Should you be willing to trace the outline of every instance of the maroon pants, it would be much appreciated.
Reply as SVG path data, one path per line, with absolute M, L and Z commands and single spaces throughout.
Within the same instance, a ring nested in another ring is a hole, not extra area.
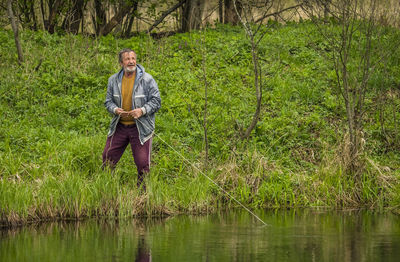
M 112 169 L 117 164 L 129 143 L 131 146 L 133 157 L 137 168 L 138 176 L 138 186 L 143 180 L 143 174 L 149 172 L 150 164 L 150 159 L 152 138 L 144 143 L 144 146 L 140 143 L 138 130 L 135 124 L 126 126 L 118 122 L 115 133 L 111 136 L 107 138 L 106 144 L 102 155 L 103 159 L 103 166 L 109 165 Z

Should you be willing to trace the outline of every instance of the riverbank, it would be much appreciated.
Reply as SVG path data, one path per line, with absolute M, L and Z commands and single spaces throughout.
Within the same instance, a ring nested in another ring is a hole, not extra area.
M 130 162 L 125 165 L 112 174 L 99 169 L 91 174 L 76 172 L 56 176 L 46 175 L 32 180 L 2 179 L 0 186 L 3 207 L 1 216 L 2 226 L 22 224 L 41 220 L 80 219 L 92 217 L 120 218 L 165 216 L 181 214 L 203 214 L 213 212 L 219 209 L 227 209 L 240 207 L 236 202 L 220 190 L 195 169 L 184 165 L 176 177 L 167 177 L 160 167 L 155 166 L 146 180 L 147 192 L 137 191 L 135 183 L 135 176 L 131 171 Z M 351 181 L 346 181 L 338 169 L 332 174 L 333 167 L 326 168 L 326 174 L 322 170 L 312 175 L 305 173 L 296 174 L 288 170 L 267 170 L 273 168 L 274 162 L 268 162 L 251 152 L 242 163 L 231 163 L 213 169 L 208 175 L 231 195 L 249 208 L 288 208 L 311 207 L 342 208 L 369 208 L 381 210 L 387 208 L 396 211 L 396 193 L 391 186 L 393 182 L 383 175 L 373 179 L 374 171 L 372 165 L 370 171 L 363 176 L 364 183 L 360 192 Z
M 374 78 L 375 86 L 391 87 L 383 92 L 379 89 L 368 94 L 365 131 L 364 169 L 359 183 L 344 173 L 341 156 L 347 145 L 344 139 L 345 113 L 340 95 L 334 90 L 335 74 L 327 58 L 330 52 L 325 41 L 311 22 L 273 25 L 264 38 L 259 50 L 262 63 L 264 93 L 260 120 L 249 139 L 241 141 L 240 131 L 250 123 L 255 106 L 251 58 L 249 43 L 240 27 L 221 26 L 203 31 L 176 35 L 158 40 L 153 40 L 144 35 L 129 39 L 120 39 L 109 36 L 95 40 L 81 36 L 62 35 L 23 31 L 21 37 L 27 62 L 20 66 L 16 65 L 14 53 L 9 51 L 13 43 L 12 32 L 0 30 L 1 78 L 0 129 L 0 225 L 13 225 L 41 219 L 60 219 L 94 217 L 124 217 L 206 213 L 221 208 L 232 208 L 238 205 L 224 194 L 198 170 L 205 171 L 204 139 L 202 125 L 204 109 L 204 72 L 201 68 L 204 61 L 208 88 L 207 108 L 209 155 L 206 174 L 227 192 L 250 208 L 272 208 L 321 206 L 335 208 L 387 208 L 398 210 L 400 206 L 400 158 L 396 109 L 399 105 L 400 69 L 397 52 L 385 66 L 387 70 Z M 152 169 L 148 177 L 146 194 L 140 194 L 135 187 L 136 175 L 129 151 L 126 151 L 114 174 L 101 170 L 101 157 L 110 118 L 103 105 L 108 77 L 118 70 L 116 53 L 124 47 L 131 47 L 138 52 L 138 61 L 157 80 L 163 101 L 162 108 L 157 116 L 157 129 L 153 144 Z M 175 150 L 184 156 L 191 164 L 184 161 Z

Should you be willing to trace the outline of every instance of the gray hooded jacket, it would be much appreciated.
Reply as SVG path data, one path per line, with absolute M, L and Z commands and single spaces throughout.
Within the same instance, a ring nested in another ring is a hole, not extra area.
M 137 64 L 136 75 L 132 97 L 132 102 L 133 108 L 142 108 L 143 116 L 136 120 L 136 125 L 138 129 L 140 141 L 142 145 L 149 139 L 151 138 L 154 133 L 155 125 L 155 112 L 157 112 L 161 106 L 161 99 L 157 84 L 151 75 L 145 72 L 144 68 L 141 65 Z M 119 72 L 111 76 L 108 80 L 106 99 L 104 104 L 107 109 L 113 116 L 110 124 L 108 136 L 112 136 L 115 132 L 120 116 L 114 113 L 116 108 L 121 108 L 122 102 L 121 88 L 123 75 L 124 73 L 122 68 Z

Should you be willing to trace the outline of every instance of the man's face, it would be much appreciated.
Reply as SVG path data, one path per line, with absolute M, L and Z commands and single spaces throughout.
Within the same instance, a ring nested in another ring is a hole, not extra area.
M 136 56 L 134 52 L 126 52 L 122 54 L 122 62 L 120 62 L 120 64 L 123 68 L 125 72 L 131 73 L 135 72 L 136 68 Z

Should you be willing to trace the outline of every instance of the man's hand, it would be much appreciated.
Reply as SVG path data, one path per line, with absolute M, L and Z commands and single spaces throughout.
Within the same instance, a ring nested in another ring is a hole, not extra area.
M 115 111 L 116 114 L 122 116 L 120 117 L 125 117 L 129 115 L 129 112 L 124 111 L 122 108 L 117 108 Z
M 143 114 L 142 110 L 139 108 L 132 110 L 126 113 L 130 114 L 129 115 L 135 119 L 136 119 L 140 118 Z

